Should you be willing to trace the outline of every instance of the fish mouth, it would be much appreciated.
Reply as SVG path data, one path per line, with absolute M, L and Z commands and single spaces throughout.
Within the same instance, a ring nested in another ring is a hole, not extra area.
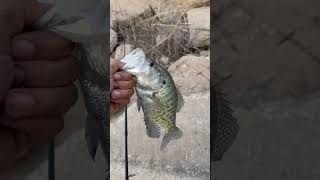
M 149 70 L 149 64 L 142 49 L 138 48 L 137 48 L 123 58 L 121 61 L 122 62 L 125 64 L 122 69 L 134 75 L 137 75 L 141 73 L 144 73 Z

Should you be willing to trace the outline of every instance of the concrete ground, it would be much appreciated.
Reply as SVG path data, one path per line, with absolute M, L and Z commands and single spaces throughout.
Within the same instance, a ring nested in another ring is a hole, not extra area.
M 215 36 L 214 50 L 216 66 L 216 70 L 222 74 L 232 74 L 232 78 L 223 83 L 223 88 L 229 99 L 233 104 L 240 127 L 240 131 L 235 143 L 225 155 L 223 161 L 216 163 L 213 169 L 214 180 L 300 180 L 304 179 L 313 180 L 320 179 L 320 159 L 318 155 L 320 148 L 319 142 L 320 116 L 319 112 L 320 94 L 320 38 L 319 13 L 320 1 L 314 0 L 303 1 L 293 0 L 228 0 L 224 1 L 216 1 Z
M 168 151 L 162 155 L 159 150 L 160 144 L 160 139 L 151 139 L 147 137 L 142 116 L 136 109 L 136 105 L 132 104 L 128 109 L 129 125 L 129 173 L 136 175 L 129 179 L 146 180 L 156 179 L 173 180 L 194 180 L 209 179 L 210 167 L 209 153 L 210 145 L 209 129 L 210 125 L 209 118 L 209 92 L 195 94 L 185 97 L 185 104 L 177 116 L 177 125 L 184 132 L 184 136 L 179 140 L 173 142 L 168 145 Z M 84 124 L 85 116 L 83 102 L 80 98 L 78 102 L 75 106 L 66 116 L 67 120 L 65 129 L 56 140 L 56 180 L 104 180 L 106 167 L 101 151 L 99 148 L 95 163 L 89 157 L 84 136 Z M 15 168 L 0 174 L 0 180 L 46 180 L 48 171 L 47 150 L 45 147 L 33 153 L 34 155 L 23 161 Z M 123 116 L 111 124 L 111 180 L 124 179 L 124 145 L 124 131 Z
M 194 94 L 184 97 L 185 103 L 182 109 L 177 115 L 177 126 L 182 130 L 184 134 L 182 138 L 176 141 L 172 141 L 168 146 L 167 152 L 161 153 L 159 149 L 162 138 L 158 139 L 152 139 L 147 136 L 142 113 L 138 113 L 136 104 L 132 104 L 128 109 L 128 125 L 129 133 L 128 140 L 129 154 L 130 172 L 136 175 L 132 179 L 150 179 L 159 179 L 156 177 L 162 177 L 165 179 L 209 179 L 210 175 L 210 151 L 210 111 L 209 92 Z M 120 116 L 111 126 L 111 160 L 112 160 L 111 167 L 117 167 L 123 163 L 124 159 L 124 116 Z M 122 179 L 124 166 L 119 166 L 122 167 L 110 173 L 116 179 Z
M 320 179 L 320 157 L 317 155 L 320 150 L 320 146 L 319 141 L 320 133 L 319 129 L 320 125 L 320 91 L 319 93 L 299 99 L 291 99 L 263 104 L 249 110 L 238 107 L 235 115 L 238 119 L 241 129 L 235 143 L 230 150 L 225 155 L 223 161 L 215 163 L 213 168 L 214 180 L 246 180 L 250 179 L 255 180 L 308 180 L 315 180 Z

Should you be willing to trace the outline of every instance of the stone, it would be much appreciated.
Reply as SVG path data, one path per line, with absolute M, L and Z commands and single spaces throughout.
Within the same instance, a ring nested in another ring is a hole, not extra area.
M 116 47 L 118 39 L 117 34 L 114 30 L 110 29 L 110 53 L 112 54 L 113 49 Z
M 209 46 L 210 42 L 210 8 L 211 7 L 207 6 L 205 7 L 197 8 L 189 10 L 187 13 L 188 21 L 189 25 L 190 41 L 194 47 L 204 47 Z
M 122 44 L 118 46 L 115 51 L 115 56 L 114 58 L 118 60 L 122 59 L 125 55 L 129 54 L 134 48 L 134 45 L 128 44 Z
M 110 4 L 111 16 L 111 27 L 116 27 L 114 26 L 118 23 L 129 22 L 133 20 L 139 16 L 143 14 L 147 15 L 150 10 L 149 1 L 147 0 L 111 0 Z
M 182 94 L 189 94 L 206 91 L 210 89 L 210 62 L 209 58 L 205 57 L 191 55 L 187 55 L 182 57 L 168 68 L 168 70 L 176 84 L 177 88 L 178 87 Z
M 170 10 L 183 9 L 189 9 L 196 8 L 204 6 L 209 6 L 210 4 L 210 0 L 152 0 L 150 4 L 151 4 L 152 8 L 157 12 L 162 12 Z

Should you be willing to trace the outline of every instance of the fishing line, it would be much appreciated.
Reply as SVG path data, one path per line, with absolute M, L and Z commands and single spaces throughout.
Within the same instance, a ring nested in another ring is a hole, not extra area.
M 55 160 L 54 162 L 55 158 L 54 145 L 54 139 L 49 143 L 48 148 L 48 180 L 55 180 Z

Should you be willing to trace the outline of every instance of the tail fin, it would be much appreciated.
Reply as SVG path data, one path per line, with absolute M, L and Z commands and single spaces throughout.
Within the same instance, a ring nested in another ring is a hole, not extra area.
M 95 160 L 95 157 L 97 149 L 99 142 L 103 151 L 103 153 L 107 162 L 108 162 L 108 145 L 109 139 L 108 135 L 104 132 L 102 125 L 100 125 L 101 121 L 100 123 L 97 119 L 90 115 L 88 115 L 86 122 L 85 135 L 87 143 L 88 150 L 90 155 L 93 160 Z
M 162 151 L 164 151 L 171 140 L 178 139 L 182 137 L 183 136 L 183 132 L 177 127 L 176 126 L 175 130 L 170 132 L 166 134 L 165 135 L 163 139 L 160 147 L 160 151 L 164 152 Z
M 89 153 L 89 154 L 93 160 L 95 160 L 95 156 L 97 149 L 99 141 L 98 130 L 98 123 L 96 119 L 89 115 L 88 116 L 86 122 L 85 132 L 86 142 L 87 140 L 87 145 Z

